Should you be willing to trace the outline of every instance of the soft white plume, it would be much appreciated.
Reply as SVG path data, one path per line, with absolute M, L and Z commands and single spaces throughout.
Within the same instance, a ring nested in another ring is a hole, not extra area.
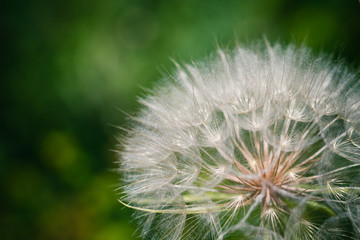
M 328 55 L 315 56 L 305 47 L 298 48 L 291 45 L 287 47 L 266 44 L 246 49 L 239 47 L 232 51 L 219 50 L 216 56 L 205 62 L 178 67 L 173 78 L 154 91 L 153 95 L 140 100 L 144 108 L 133 120 L 137 122 L 128 132 L 127 138 L 121 140 L 123 149 L 119 155 L 119 171 L 122 176 L 122 196 L 120 200 L 124 205 L 136 209 L 141 226 L 141 236 L 145 239 L 295 239 L 360 239 L 360 98 L 359 77 L 339 62 L 334 62 Z

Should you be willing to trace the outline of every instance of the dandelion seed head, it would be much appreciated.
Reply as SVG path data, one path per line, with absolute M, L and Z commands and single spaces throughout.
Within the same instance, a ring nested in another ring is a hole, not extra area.
M 119 171 L 122 176 L 122 196 L 120 200 L 124 205 L 135 209 L 142 228 L 141 234 L 144 239 L 231 239 L 235 237 L 249 239 L 344 239 L 341 237 L 360 238 L 359 224 L 360 220 L 359 207 L 360 187 L 360 86 L 357 75 L 349 70 L 340 62 L 335 63 L 330 57 L 323 55 L 316 57 L 305 47 L 297 48 L 291 45 L 286 47 L 266 43 L 265 46 L 254 46 L 249 49 L 238 47 L 233 51 L 218 50 L 217 55 L 206 62 L 178 66 L 172 80 L 157 88 L 152 95 L 140 100 L 143 108 L 137 116 L 133 118 L 136 123 L 128 132 L 119 155 Z M 346 226 L 346 231 L 336 230 Z

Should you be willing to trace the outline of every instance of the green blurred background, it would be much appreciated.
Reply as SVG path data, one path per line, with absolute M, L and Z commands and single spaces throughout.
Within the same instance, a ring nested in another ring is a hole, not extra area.
M 173 1 L 108 0 L 16 1 L 2 3 L 0 20 L 2 49 L 1 54 L 2 66 L 0 84 L 0 182 L 1 190 L 0 239 L 101 239 L 110 240 L 135 239 L 135 224 L 131 219 L 132 211 L 124 208 L 116 200 L 117 196 L 115 192 L 119 176 L 114 172 L 116 156 L 112 151 L 117 143 L 116 136 L 122 132 L 113 126 L 126 127 L 126 113 L 134 114 L 139 107 L 137 96 L 145 94 L 143 88 L 149 88 L 167 72 L 175 68 L 170 58 L 180 61 L 200 60 L 215 50 L 218 42 L 220 46 L 234 45 L 235 37 L 241 42 L 250 42 L 254 39 L 262 39 L 264 34 L 272 41 L 304 43 L 315 50 L 338 54 L 358 68 L 360 61 L 360 3 L 356 0 L 239 0 Z

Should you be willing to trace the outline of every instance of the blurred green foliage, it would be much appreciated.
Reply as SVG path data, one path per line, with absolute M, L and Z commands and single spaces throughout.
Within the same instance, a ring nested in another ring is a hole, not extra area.
M 247 0 L 207 1 L 191 0 L 174 1 L 158 0 L 103 0 L 47 1 L 43 0 L 27 1 L 16 0 L 3 3 L 0 22 L 2 47 L 2 65 L 0 85 L 0 174 L 1 196 L 0 239 L 104 239 L 109 240 L 134 239 L 135 224 L 131 219 L 131 210 L 125 209 L 116 201 L 117 174 L 113 170 L 116 166 L 116 154 L 111 151 L 117 143 L 116 137 L 119 132 L 113 125 L 126 126 L 126 115 L 121 112 L 134 113 L 139 107 L 135 97 L 144 93 L 141 87 L 149 88 L 167 72 L 174 69 L 174 64 L 169 60 L 186 61 L 204 58 L 216 49 L 218 43 L 224 47 L 234 44 L 236 38 L 243 42 L 260 39 L 265 35 L 272 41 L 304 43 L 317 51 L 339 54 L 356 67 L 360 62 L 360 3 L 356 0 Z

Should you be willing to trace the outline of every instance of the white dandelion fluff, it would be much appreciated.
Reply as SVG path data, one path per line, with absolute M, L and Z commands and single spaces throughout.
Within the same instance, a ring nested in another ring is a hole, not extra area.
M 218 239 L 360 239 L 360 85 L 358 75 L 350 71 L 342 64 L 325 55 L 314 57 L 308 49 L 265 44 L 247 49 L 239 47 L 232 51 L 218 50 L 218 54 L 206 62 L 177 67 L 175 75 L 151 95 L 140 100 L 144 109 L 133 119 L 135 123 L 125 138 L 121 139 L 122 149 L 119 153 L 119 171 L 122 176 L 121 197 L 119 201 L 126 206 L 136 209 L 136 217 L 140 222 L 143 239 Z

